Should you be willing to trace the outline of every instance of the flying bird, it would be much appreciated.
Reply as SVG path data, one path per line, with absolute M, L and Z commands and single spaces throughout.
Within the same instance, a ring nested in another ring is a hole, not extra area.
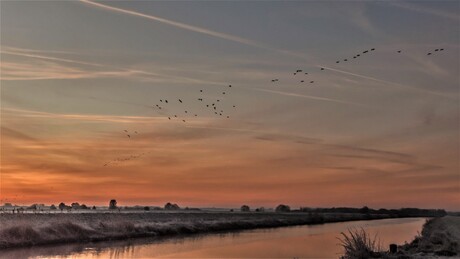
M 427 55 L 431 55 L 433 53 L 430 52 L 428 53 L 427 54 Z
M 396 51 L 399 53 L 401 53 L 401 50 Z
M 314 83 L 314 81 L 310 81 L 310 83 Z
M 178 99 L 181 104 L 182 102 L 182 100 L 180 99 Z
M 321 68 L 321 70 L 324 70 L 324 68 Z
M 340 63 L 340 61 L 336 61 L 336 63 Z
M 374 51 L 375 49 L 376 48 L 372 48 L 371 51 Z
M 233 85 L 229 85 L 230 89 L 232 86 Z

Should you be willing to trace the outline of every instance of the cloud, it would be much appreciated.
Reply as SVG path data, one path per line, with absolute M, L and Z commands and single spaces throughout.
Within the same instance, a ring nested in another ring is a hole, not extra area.
M 359 106 L 368 106 L 360 103 L 344 101 L 336 99 L 322 97 L 293 93 L 278 91 L 271 90 L 258 88 L 252 88 L 253 90 L 271 93 L 280 95 L 296 97 L 305 98 L 318 101 L 332 102 L 335 103 L 350 105 Z
M 130 123 L 141 123 L 145 124 L 149 123 L 166 121 L 167 119 L 163 117 L 158 117 L 150 116 L 152 117 L 142 116 L 129 116 L 107 115 L 101 115 L 79 114 L 63 114 L 44 112 L 35 111 L 19 109 L 7 108 L 3 108 L 1 112 L 6 112 L 13 113 L 19 117 L 42 118 L 60 119 L 73 120 L 85 121 L 106 122 L 127 124 Z
M 412 11 L 421 13 L 428 14 L 443 18 L 452 20 L 456 22 L 460 22 L 460 17 L 457 11 L 457 13 L 451 13 L 445 12 L 431 8 L 427 8 L 417 5 L 411 4 L 410 2 L 392 1 L 390 2 L 386 2 L 393 6 Z
M 422 89 L 417 87 L 398 83 L 393 82 L 369 76 L 359 74 L 346 71 L 333 68 L 325 66 L 317 65 L 319 67 L 325 68 L 325 69 L 336 72 L 353 76 L 378 82 L 383 83 L 387 85 L 395 86 L 400 88 L 407 89 L 415 90 L 418 92 L 437 96 L 457 101 L 457 98 L 453 96 L 446 94 L 431 91 Z
M 7 48 L 0 51 L 3 54 L 52 61 L 55 63 L 32 63 L 10 62 L 2 61 L 2 80 L 29 80 L 62 79 L 98 78 L 117 77 L 135 78 L 145 80 L 151 80 L 159 82 L 168 82 L 206 84 L 227 85 L 227 82 L 220 82 L 208 80 L 204 80 L 183 76 L 156 73 L 139 69 L 128 69 L 102 64 L 71 59 L 60 58 L 30 53 L 32 50 L 28 49 L 24 52 L 16 51 L 12 51 Z M 92 67 L 91 69 L 79 67 L 81 68 L 65 66 L 58 63 L 67 63 Z M 101 69 L 109 69 L 112 71 L 94 71 L 94 67 Z M 34 50 L 36 53 L 42 51 Z

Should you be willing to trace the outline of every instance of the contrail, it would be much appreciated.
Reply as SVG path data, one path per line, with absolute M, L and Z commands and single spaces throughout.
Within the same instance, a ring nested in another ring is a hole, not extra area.
M 346 71 L 318 65 L 318 67 L 321 67 L 328 70 L 344 74 L 351 75 L 357 77 L 374 81 L 391 85 L 399 87 L 412 89 L 417 91 L 434 95 L 446 98 L 456 100 L 450 96 L 440 93 L 426 90 L 422 89 L 412 86 L 401 84 L 373 77 L 363 75 L 350 72 Z
M 271 90 L 258 88 L 250 88 L 257 91 L 259 91 L 266 92 L 276 94 L 288 96 L 298 97 L 310 99 L 320 101 L 324 101 L 337 103 L 350 105 L 361 106 L 368 106 L 363 104 L 358 103 L 350 102 L 334 99 L 322 97 L 293 93 L 284 92 Z
M 128 10 L 107 5 L 86 0 L 79 0 L 82 2 L 96 6 L 105 9 L 132 15 L 156 21 L 173 26 L 184 29 L 204 34 L 244 44 L 259 47 L 259 44 L 254 41 L 236 36 L 231 35 L 214 31 L 207 29 L 170 20 L 155 16 L 141 13 L 134 11 Z
M 104 9 L 136 16 L 170 25 L 179 28 L 203 34 L 210 36 L 227 40 L 254 47 L 260 48 L 285 54 L 299 58 L 306 58 L 303 53 L 297 53 L 292 51 L 286 50 L 282 50 L 270 47 L 256 41 L 232 35 L 211 30 L 204 28 L 183 23 L 159 17 L 125 9 L 115 7 L 95 2 L 88 0 L 80 0 L 81 2 L 89 4 Z

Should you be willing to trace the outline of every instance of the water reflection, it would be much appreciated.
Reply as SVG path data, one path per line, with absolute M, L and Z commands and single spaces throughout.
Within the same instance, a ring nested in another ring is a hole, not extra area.
M 364 227 L 373 234 L 378 233 L 384 247 L 388 247 L 388 243 L 401 243 L 412 240 L 415 235 L 420 231 L 425 220 L 420 218 L 407 218 L 405 219 L 393 219 L 370 221 L 360 221 L 308 226 L 289 227 L 272 229 L 255 230 L 207 235 L 196 235 L 177 238 L 160 239 L 156 238 L 146 238 L 84 244 L 75 244 L 47 246 L 7 250 L 0 253 L 0 257 L 9 258 L 150 258 L 213 258 L 220 257 L 243 258 L 272 258 L 276 257 L 291 258 L 297 257 L 308 258 L 337 258 L 341 252 L 337 238 L 341 232 L 354 227 Z

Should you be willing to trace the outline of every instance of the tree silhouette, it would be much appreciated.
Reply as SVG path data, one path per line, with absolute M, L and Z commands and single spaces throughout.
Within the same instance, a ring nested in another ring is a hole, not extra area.
M 117 201 L 115 199 L 111 199 L 113 200 L 110 200 L 109 205 L 109 209 L 117 209 Z
M 277 206 L 275 210 L 277 212 L 288 212 L 290 211 L 290 207 L 286 205 L 282 204 L 281 204 Z
M 62 202 L 58 205 L 58 208 L 62 211 L 68 206 L 64 205 L 66 204 Z
M 250 211 L 250 207 L 248 205 L 245 205 L 241 206 L 241 211 L 244 212 L 249 212 Z

